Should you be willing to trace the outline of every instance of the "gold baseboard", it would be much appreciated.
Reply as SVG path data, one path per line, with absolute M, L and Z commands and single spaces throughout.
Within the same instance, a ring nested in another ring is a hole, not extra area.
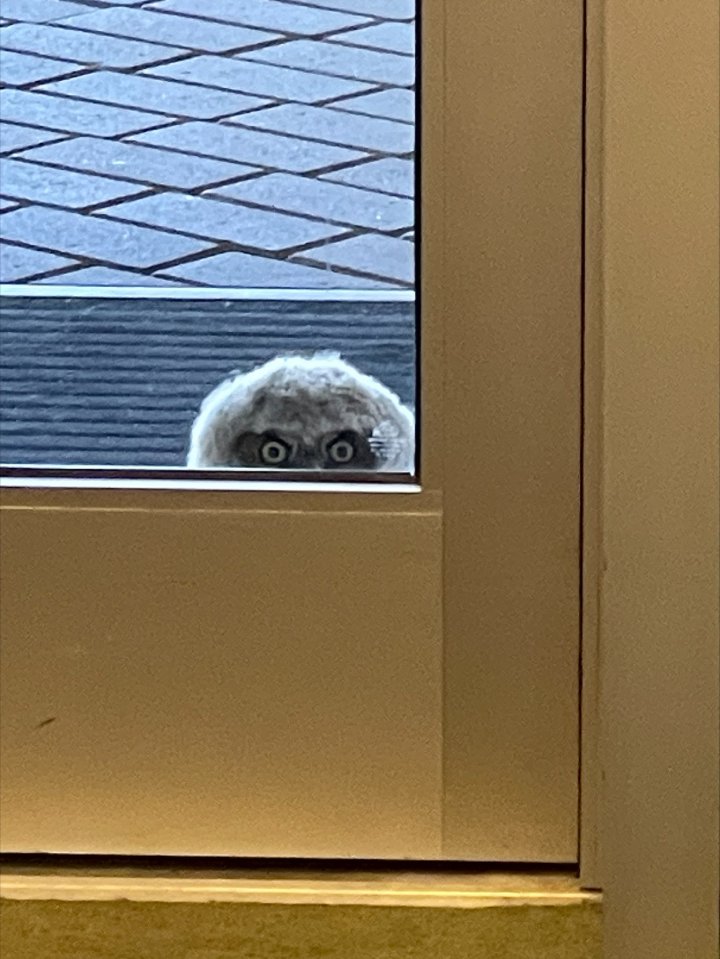
M 25 871 L 7 870 L 0 872 L 0 897 L 18 900 L 96 901 L 126 900 L 140 902 L 221 902 L 287 904 L 400 906 L 473 909 L 502 906 L 561 906 L 600 902 L 600 894 L 581 889 L 577 878 L 561 873 L 523 874 L 486 872 L 454 874 L 443 872 L 318 872 L 310 870 L 248 870 L 244 871 L 144 870 L 116 869 L 93 872 L 71 871 L 29 873 Z

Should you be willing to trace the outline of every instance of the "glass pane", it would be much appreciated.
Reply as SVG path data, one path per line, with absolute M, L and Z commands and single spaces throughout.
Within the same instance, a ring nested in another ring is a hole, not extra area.
M 124 0 L 4 0 L 0 30 L 0 194 L 1 460 L 12 467 L 133 470 L 240 469 L 359 472 L 371 479 L 414 472 L 415 435 L 415 1 L 407 0 L 166 0 L 142 5 Z

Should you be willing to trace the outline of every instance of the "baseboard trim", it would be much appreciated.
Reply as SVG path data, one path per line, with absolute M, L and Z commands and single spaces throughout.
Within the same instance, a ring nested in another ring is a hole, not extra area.
M 460 876 L 429 872 L 424 874 L 392 873 L 332 875 L 312 874 L 265 878 L 248 874 L 232 876 L 117 875 L 103 870 L 102 874 L 62 873 L 33 875 L 11 872 L 0 874 L 0 896 L 7 899 L 71 901 L 200 902 L 232 902 L 241 903 L 369 905 L 444 908 L 480 908 L 504 906 L 564 906 L 601 902 L 600 894 L 581 889 L 577 878 L 561 874 L 534 874 L 480 873 Z

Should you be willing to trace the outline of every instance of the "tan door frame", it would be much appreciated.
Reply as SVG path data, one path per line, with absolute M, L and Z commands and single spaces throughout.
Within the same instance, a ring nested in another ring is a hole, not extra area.
M 422 489 L 376 491 L 281 484 L 158 488 L 152 481 L 83 481 L 3 490 L 4 594 L 3 790 L 12 800 L 2 838 L 5 849 L 147 854 L 361 857 L 548 862 L 577 862 L 580 378 L 582 1 L 499 3 L 495 0 L 428 0 L 423 9 L 422 210 Z M 254 783 L 243 817 L 217 815 L 209 827 L 206 808 L 236 801 L 225 780 Z M 69 717 L 28 753 L 24 730 L 60 710 Z M 96 797 L 94 825 L 77 790 L 56 785 L 71 780 Z M 133 785 L 120 808 L 106 788 L 114 781 Z M 373 692 L 360 696 L 362 665 L 371 670 Z M 209 638 L 200 669 L 197 637 Z M 283 604 L 276 604 L 270 584 L 282 584 Z M 186 702 L 204 703 L 202 724 Z M 162 805 L 170 788 L 184 801 Z M 281 781 L 292 808 L 278 801 Z M 418 720 L 405 697 L 422 706 Z M 378 775 L 380 752 L 390 765 Z
M 599 664 L 585 688 L 584 836 L 585 882 L 605 887 L 605 959 L 717 959 L 720 870 L 718 839 L 720 689 L 718 679 L 719 520 L 718 409 L 718 0 L 588 0 L 588 133 L 586 262 L 585 665 Z M 593 827 L 600 809 L 599 844 Z

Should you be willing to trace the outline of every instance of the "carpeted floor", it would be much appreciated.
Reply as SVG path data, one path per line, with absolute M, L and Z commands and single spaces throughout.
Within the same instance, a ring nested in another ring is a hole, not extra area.
M 0 912 L 0 944 L 3 959 L 600 959 L 600 907 L 591 905 L 550 907 L 531 906 L 475 909 L 392 908 L 359 906 L 281 905 L 217 903 L 64 902 L 4 900 Z

